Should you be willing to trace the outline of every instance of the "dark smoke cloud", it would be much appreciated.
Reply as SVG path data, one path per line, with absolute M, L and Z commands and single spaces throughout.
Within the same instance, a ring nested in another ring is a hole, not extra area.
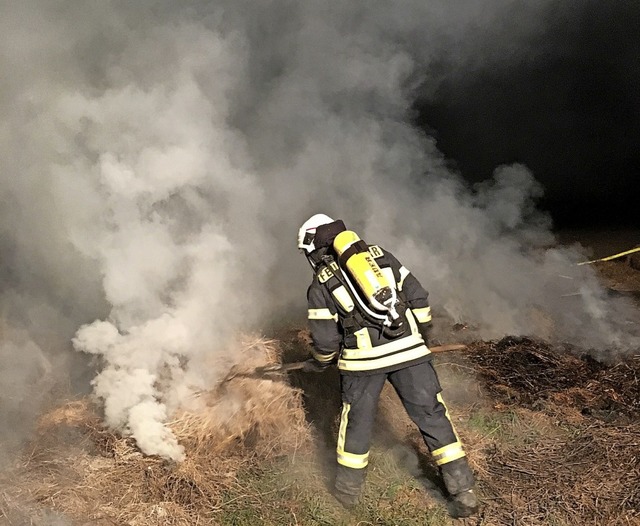
M 589 0 L 580 2 L 557 2 L 543 4 L 536 30 L 523 33 L 518 46 L 513 46 L 510 37 L 521 20 L 507 9 L 500 16 L 500 23 L 476 30 L 476 39 L 487 43 L 478 46 L 471 65 L 458 69 L 444 59 L 448 75 L 435 91 L 426 92 L 417 104 L 417 121 L 431 128 L 438 135 L 438 146 L 454 161 L 466 178 L 476 181 L 489 178 L 496 165 L 516 161 L 526 164 L 544 185 L 545 195 L 541 205 L 550 210 L 558 227 L 637 226 L 637 204 L 640 194 L 635 183 L 640 172 L 640 103 L 637 94 L 640 90 L 640 35 L 637 30 L 640 23 L 640 3 L 631 1 L 605 2 Z
M 499 166 L 492 180 L 472 190 L 453 172 L 431 138 L 411 123 L 416 92 L 435 93 L 448 78 L 500 58 L 508 41 L 510 57 L 520 57 L 519 44 L 537 33 L 554 2 L 405 2 L 401 6 L 366 2 L 117 2 L 83 3 L 55 0 L 7 5 L 0 23 L 2 82 L 0 145 L 4 162 L 1 174 L 2 304 L 8 323 L 29 333 L 31 354 L 50 360 L 53 378 L 70 365 L 71 347 L 97 358 L 101 369 L 93 381 L 94 392 L 104 403 L 106 423 L 135 437 L 142 450 L 178 460 L 185 454 L 164 423 L 176 408 L 187 403 L 192 389 L 207 388 L 242 356 L 226 344 L 237 331 L 257 326 L 292 306 L 303 312 L 308 268 L 293 246 L 297 228 L 311 214 L 321 211 L 340 217 L 369 239 L 395 251 L 432 291 L 433 303 L 453 318 L 479 324 L 485 337 L 536 331 L 534 312 L 546 312 L 555 323 L 556 336 L 601 347 L 630 345 L 625 304 L 608 302 L 589 268 L 574 266 L 583 256 L 574 250 L 541 250 L 553 241 L 547 218 L 534 209 L 540 186 L 525 165 Z M 20 366 L 27 371 L 38 366 L 35 359 Z M 506 12 L 515 23 L 501 27 Z

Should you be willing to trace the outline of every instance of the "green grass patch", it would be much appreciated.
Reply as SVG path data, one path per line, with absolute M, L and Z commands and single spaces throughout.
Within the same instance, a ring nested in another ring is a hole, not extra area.
M 493 441 L 512 446 L 525 447 L 553 437 L 560 437 L 567 438 L 575 432 L 574 428 L 557 421 L 549 416 L 542 413 L 523 409 L 499 411 L 488 408 L 481 408 L 470 415 L 464 425 L 468 429 Z
M 444 506 L 430 497 L 419 480 L 412 475 L 412 466 L 407 466 L 406 453 L 395 449 L 378 451 L 374 449 L 361 501 L 353 510 L 345 510 L 329 492 L 330 478 L 321 464 L 321 457 L 310 454 L 293 459 L 285 458 L 245 470 L 238 474 L 237 484 L 225 494 L 223 503 L 212 516 L 215 523 L 223 526 L 286 525 L 290 524 L 322 526 L 388 525 L 401 526 L 443 526 L 453 524 Z
M 497 439 L 502 439 L 513 435 L 512 430 L 514 426 L 520 421 L 519 417 L 517 413 L 509 411 L 504 412 L 485 409 L 481 409 L 472 413 L 466 422 L 467 427 L 486 437 L 491 437 Z

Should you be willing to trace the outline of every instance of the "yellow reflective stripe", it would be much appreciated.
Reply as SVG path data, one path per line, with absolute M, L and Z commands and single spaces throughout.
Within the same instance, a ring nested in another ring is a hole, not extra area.
M 434 460 L 438 466 L 444 464 L 451 462 L 458 459 L 466 456 L 466 455 L 459 440 L 458 441 L 433 451 L 432 454 Z
M 441 394 L 442 393 L 437 393 L 436 398 L 437 396 L 437 400 L 444 406 L 445 410 L 445 415 L 447 419 L 451 420 L 450 417 L 448 409 Z
M 437 393 L 436 397 L 438 401 L 442 404 L 445 409 L 445 415 L 451 424 L 454 433 L 459 443 L 460 439 L 451 420 L 448 408 L 443 398 L 441 393 Z
M 346 360 L 379 358 L 388 354 L 406 349 L 415 345 L 424 344 L 422 338 L 418 335 L 413 334 L 399 340 L 390 342 L 379 346 L 366 348 L 356 349 L 344 348 L 343 350 L 342 357 Z M 356 334 L 361 331 L 357 331 Z
M 462 449 L 462 443 L 458 440 L 455 442 L 447 445 L 433 451 L 432 454 L 434 458 L 438 457 L 442 458 L 447 456 L 452 453 L 456 453 L 457 451 Z
M 355 332 L 354 334 L 356 337 L 356 342 L 358 349 L 362 350 L 371 349 L 372 345 L 369 333 L 366 327 Z
M 361 469 L 367 466 L 368 462 L 369 452 L 362 454 L 356 454 L 345 452 L 346 432 L 349 412 L 351 407 L 349 403 L 343 403 L 337 443 L 337 461 L 344 466 L 357 469 Z
M 338 318 L 337 314 L 332 314 L 328 308 L 322 308 L 318 309 L 308 309 L 308 319 L 311 320 L 333 320 L 337 322 Z
M 351 296 L 344 286 L 341 285 L 332 291 L 332 294 L 334 297 L 346 312 L 350 312 L 354 309 L 355 305 Z
M 344 451 L 344 446 L 346 439 L 346 430 L 348 422 L 348 416 L 350 409 L 350 403 L 343 403 L 343 406 L 341 416 L 337 445 L 337 451 Z
M 338 366 L 340 370 L 351 371 L 361 371 L 378 369 L 406 362 L 428 355 L 430 352 L 424 344 L 416 348 L 381 358 L 368 360 L 359 360 L 339 359 Z
M 426 307 L 422 308 L 412 309 L 415 316 L 418 322 L 423 323 L 428 322 L 432 320 L 431 307 Z
M 335 357 L 337 353 L 338 352 L 334 352 L 330 354 L 326 354 L 318 352 L 319 351 L 312 350 L 312 354 L 314 358 L 318 361 L 322 363 L 324 363 L 332 361 Z
M 342 451 L 337 451 L 337 462 L 342 465 L 350 468 L 357 469 L 361 469 L 365 468 L 368 464 L 369 453 L 363 454 L 361 455 L 349 453 Z
M 406 267 L 402 266 L 399 271 L 400 275 L 400 279 L 397 286 L 398 290 L 402 290 L 405 278 L 410 274 L 410 272 Z

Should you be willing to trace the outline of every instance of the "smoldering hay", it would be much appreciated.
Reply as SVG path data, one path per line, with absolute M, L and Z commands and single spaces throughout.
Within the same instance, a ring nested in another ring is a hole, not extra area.
M 607 298 L 590 268 L 574 266 L 583 256 L 578 249 L 541 249 L 553 241 L 547 217 L 535 210 L 534 199 L 543 191 L 524 165 L 498 167 L 493 180 L 471 190 L 448 167 L 433 140 L 411 123 L 411 104 L 417 92 L 429 93 L 444 76 L 479 67 L 480 60 L 511 60 L 528 55 L 527 38 L 555 2 L 485 2 L 481 10 L 470 0 L 454 6 L 444 1 L 375 5 L 363 1 L 347 2 L 121 2 L 81 3 L 59 0 L 6 4 L 0 26 L 2 76 L 0 142 L 3 153 L 1 247 L 3 313 L 10 309 L 12 323 L 32 331 L 34 343 L 52 357 L 44 332 L 72 340 L 74 350 L 99 357 L 100 370 L 92 382 L 95 395 L 103 401 L 106 424 L 135 438 L 142 451 L 180 461 L 185 454 L 165 422 L 194 389 L 210 388 L 242 356 L 231 343 L 234 335 L 293 307 L 303 312 L 308 268 L 293 246 L 297 228 L 309 215 L 321 211 L 343 219 L 367 240 L 389 248 L 406 263 L 431 291 L 432 303 L 456 319 L 478 324 L 486 337 L 533 332 L 532 309 L 544 309 L 555 322 L 555 336 L 592 347 L 624 349 L 639 345 L 626 303 Z M 498 52 L 505 41 L 515 50 L 502 58 Z M 478 25 L 501 27 L 500 31 L 478 32 Z

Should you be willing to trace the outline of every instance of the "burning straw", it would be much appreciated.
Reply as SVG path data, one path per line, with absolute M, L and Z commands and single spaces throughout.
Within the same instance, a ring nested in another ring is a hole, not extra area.
M 237 473 L 252 463 L 292 453 L 311 440 L 299 392 L 284 381 L 238 377 L 221 388 L 195 394 L 197 410 L 181 411 L 169 425 L 186 451 L 186 460 L 178 464 L 153 456 L 144 456 L 131 438 L 119 436 L 104 428 L 95 406 L 87 399 L 70 402 L 51 411 L 41 418 L 37 436 L 14 472 L 0 484 L 0 515 L 9 521 L 18 522 L 49 510 L 73 520 L 89 520 L 97 524 L 129 524 L 133 526 L 170 525 L 193 525 L 215 516 L 224 507 L 225 491 L 238 487 Z M 257 339 L 246 346 L 243 364 L 247 369 L 276 362 L 281 351 L 274 341 Z

